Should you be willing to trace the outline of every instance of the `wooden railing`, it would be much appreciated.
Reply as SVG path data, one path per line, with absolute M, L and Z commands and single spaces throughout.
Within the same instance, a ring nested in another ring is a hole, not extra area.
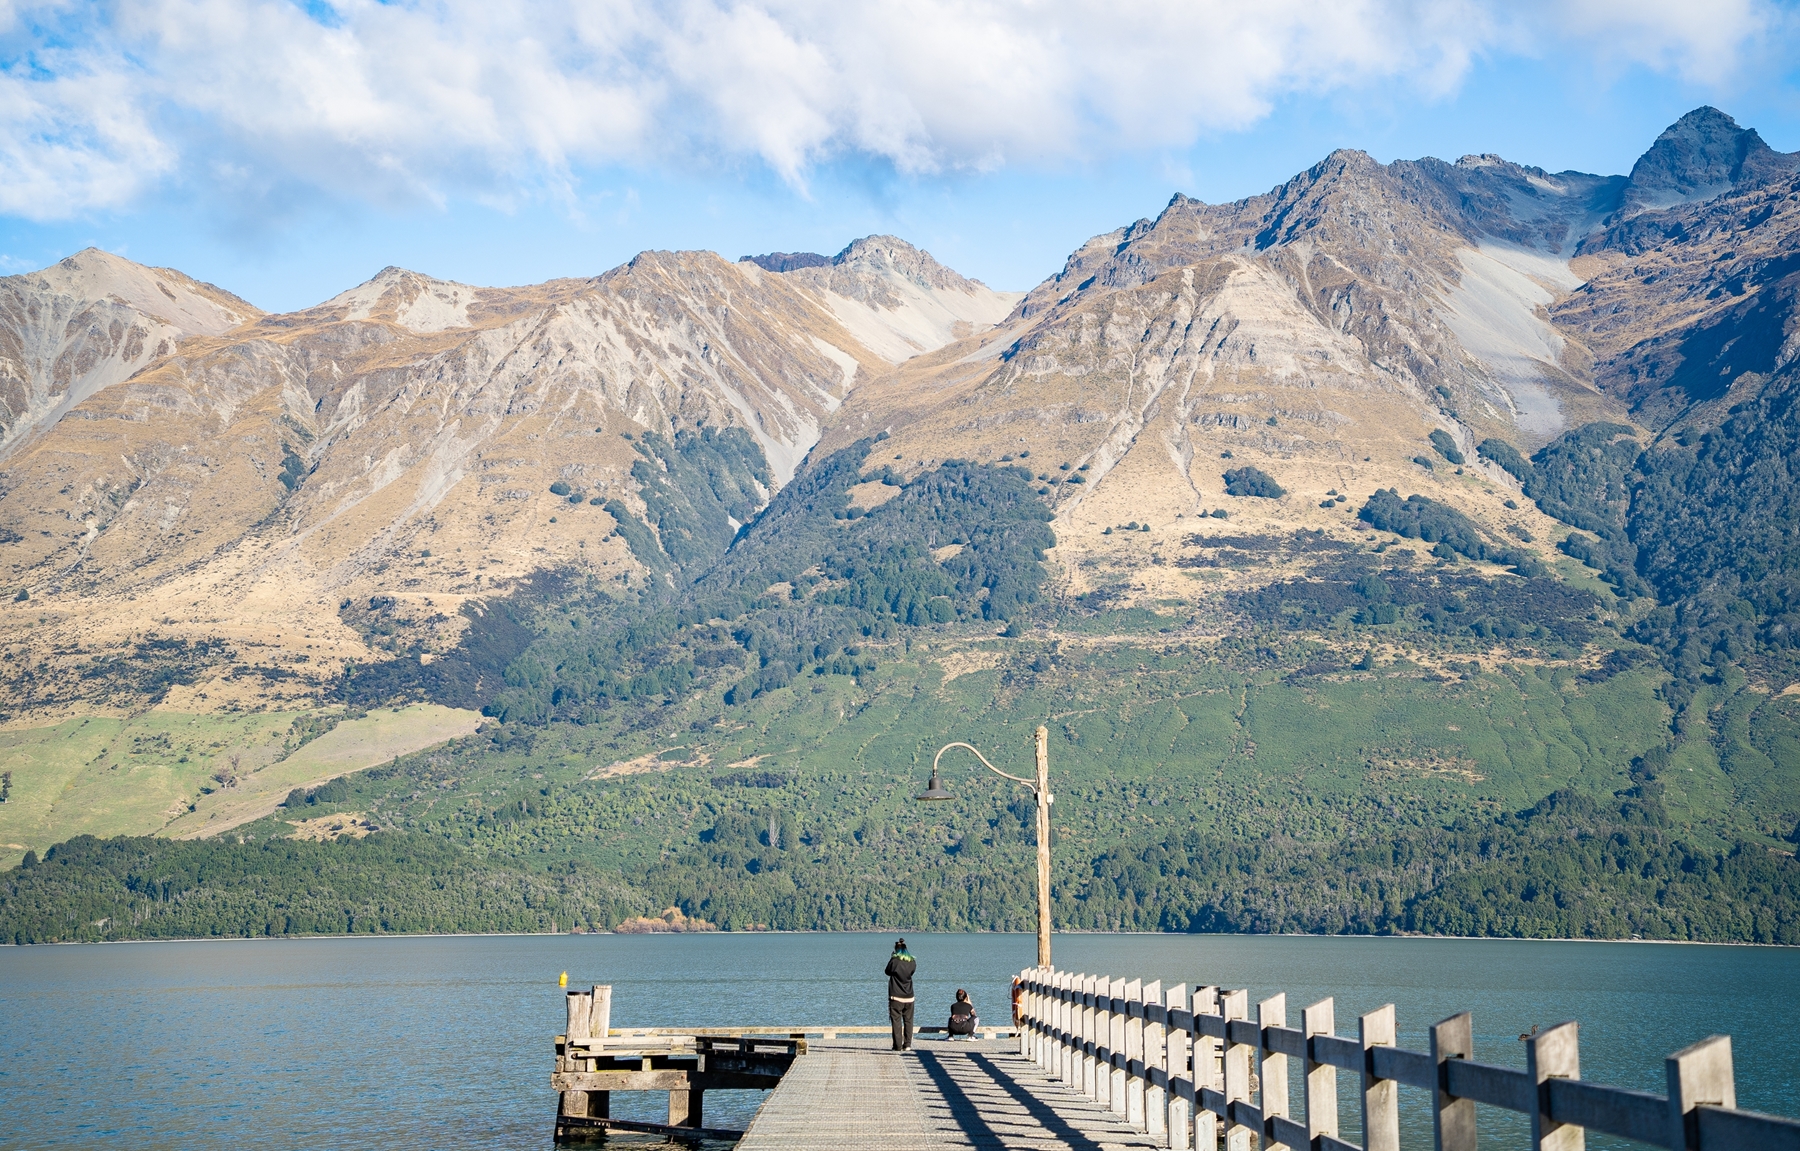
M 1337 1036 L 1331 998 L 1304 1008 L 1291 1028 L 1284 994 L 1261 1001 L 1251 1021 L 1247 991 L 1153 983 L 1032 968 L 1020 973 L 1020 1051 L 1051 1074 L 1179 1151 L 1215 1151 L 1222 1131 L 1225 1151 L 1248 1151 L 1255 1146 L 1316 1151 L 1399 1151 L 1399 1084 L 1431 1092 L 1434 1145 L 1440 1151 L 1476 1151 L 1475 1107 L 1479 1103 L 1529 1115 L 1532 1149 L 1581 1151 L 1587 1129 L 1678 1151 L 1800 1151 L 1800 1121 L 1737 1110 L 1729 1036 L 1713 1036 L 1666 1058 L 1668 1096 L 1593 1084 L 1580 1080 L 1576 1022 L 1563 1023 L 1527 1038 L 1525 1071 L 1474 1062 L 1471 1015 L 1464 1012 L 1432 1026 L 1429 1052 L 1397 1048 L 1395 1009 L 1391 1004 L 1359 1017 L 1356 1037 Z M 1340 1127 L 1338 1072 L 1351 1074 L 1360 1099 L 1360 1147 L 1353 1118 Z M 1299 1084 L 1299 1109 L 1290 1107 L 1290 1070 Z

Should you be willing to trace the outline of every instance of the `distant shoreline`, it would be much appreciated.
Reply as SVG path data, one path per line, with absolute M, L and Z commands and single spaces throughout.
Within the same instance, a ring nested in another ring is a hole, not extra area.
M 0 943 L 0 949 L 191 943 L 265 943 L 322 940 L 358 941 L 436 939 L 626 937 L 747 937 L 781 935 L 880 935 L 902 933 L 921 936 L 975 936 L 1000 935 L 1035 936 L 1033 931 L 940 931 L 889 927 L 876 929 L 715 931 L 697 932 L 391 932 L 375 934 L 318 934 L 271 936 L 59 941 L 44 943 Z M 1440 935 L 1419 933 L 1365 934 L 1097 931 L 1073 930 L 1054 933 L 1053 937 L 1114 936 L 1140 938 L 1239 939 L 1303 939 L 1365 941 L 1392 940 L 1604 944 L 1800 949 L 1800 945 L 1729 941 L 1688 941 L 1633 938 L 1617 939 Z

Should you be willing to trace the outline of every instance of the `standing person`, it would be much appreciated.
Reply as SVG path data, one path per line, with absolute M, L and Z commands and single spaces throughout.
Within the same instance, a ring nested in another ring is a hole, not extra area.
M 888 980 L 889 1015 L 891 1024 L 893 1049 L 899 1051 L 911 1049 L 914 1022 L 915 1000 L 913 982 L 917 961 L 908 953 L 905 940 L 901 937 L 894 945 L 894 951 L 885 969 Z

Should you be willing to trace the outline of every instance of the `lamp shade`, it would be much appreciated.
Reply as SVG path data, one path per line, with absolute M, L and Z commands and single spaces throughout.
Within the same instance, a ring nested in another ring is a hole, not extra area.
M 917 801 L 933 801 L 950 800 L 953 796 L 942 786 L 934 765 L 926 791 L 916 796 Z

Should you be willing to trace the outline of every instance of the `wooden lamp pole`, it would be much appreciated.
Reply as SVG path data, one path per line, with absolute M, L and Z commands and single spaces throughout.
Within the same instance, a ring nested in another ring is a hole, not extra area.
M 995 767 L 975 748 L 967 743 L 953 742 L 939 749 L 934 758 L 927 790 L 915 798 L 921 801 L 941 801 L 953 798 L 939 780 L 938 766 L 943 754 L 953 748 L 962 748 L 970 752 L 988 769 L 998 775 L 1031 788 L 1037 801 L 1037 852 L 1038 966 L 1047 969 L 1052 967 L 1051 957 L 1050 844 L 1051 829 L 1050 810 L 1054 797 L 1049 787 L 1047 751 L 1047 728 L 1041 724 L 1035 729 L 1036 781 L 1007 773 Z

